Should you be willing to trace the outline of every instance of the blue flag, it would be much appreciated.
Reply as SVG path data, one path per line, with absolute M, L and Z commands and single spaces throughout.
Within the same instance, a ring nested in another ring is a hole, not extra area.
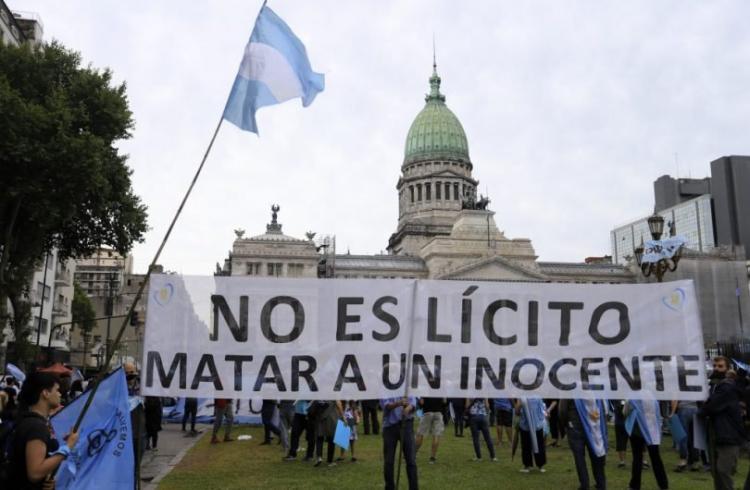
M 305 47 L 286 24 L 269 8 L 264 5 L 260 12 L 248 43 L 237 75 L 223 114 L 223 118 L 244 130 L 258 134 L 255 113 L 260 107 L 278 104 L 290 99 L 300 97 L 305 108 L 311 104 L 317 94 L 324 90 L 324 75 L 314 72 L 308 59 Z
M 126 379 L 121 367 L 102 381 L 87 412 L 79 429 L 79 441 L 71 454 L 61 465 L 56 476 L 56 489 L 92 490 L 111 489 L 133 490 L 135 484 L 134 475 L 134 456 Z M 70 432 L 88 397 L 88 393 L 85 393 L 50 419 L 56 436 L 61 444 L 65 443 L 62 438 Z

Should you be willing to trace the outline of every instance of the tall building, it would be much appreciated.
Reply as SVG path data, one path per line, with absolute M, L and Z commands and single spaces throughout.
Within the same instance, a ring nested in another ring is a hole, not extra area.
M 750 156 L 725 156 L 711 162 L 712 185 L 712 194 L 714 207 L 717 242 L 723 245 L 744 245 L 746 260 L 750 260 Z
M 12 11 L 4 1 L 0 0 L 0 43 L 8 44 L 17 46 L 24 43 L 41 44 L 43 36 L 43 25 L 39 16 L 34 13 Z
M 75 281 L 91 300 L 97 320 L 95 327 L 89 332 L 85 333 L 79 328 L 73 328 L 71 339 L 71 364 L 78 366 L 84 366 L 88 368 L 96 368 L 105 362 L 108 342 L 113 340 L 128 310 L 134 296 L 134 291 L 127 290 L 128 281 L 133 282 L 133 261 L 131 256 L 124 257 L 111 249 L 102 247 L 89 257 L 76 260 Z M 119 346 L 109 346 L 119 354 L 126 344 L 135 344 L 138 340 L 138 332 L 134 329 L 128 329 Z
M 707 177 L 702 179 L 682 178 L 674 178 L 668 175 L 663 175 L 654 181 L 655 212 L 659 212 L 698 197 L 711 194 L 711 178 Z
M 708 193 L 697 197 L 657 211 L 665 220 L 665 236 L 679 235 L 685 237 L 687 241 L 686 247 L 700 252 L 709 252 L 717 246 L 714 230 L 714 216 L 712 212 L 712 199 Z M 648 216 L 644 216 L 636 220 L 613 229 L 610 233 L 613 261 L 618 264 L 625 264 L 634 257 L 634 249 L 651 238 L 647 222 Z
M 529 238 L 508 238 L 496 225 L 494 212 L 489 209 L 489 200 L 476 194 L 478 181 L 473 177 L 474 165 L 470 159 L 468 140 L 459 119 L 446 105 L 446 98 L 441 91 L 441 79 L 434 64 L 425 103 L 413 121 L 408 132 L 396 188 L 399 208 L 396 230 L 388 240 L 388 254 L 358 255 L 335 253 L 335 241 L 325 240 L 316 244 L 309 235 L 307 240 L 288 237 L 268 224 L 266 234 L 246 239 L 243 230 L 236 230 L 237 238 L 223 266 L 217 266 L 217 274 L 307 276 L 317 262 L 320 277 L 350 278 L 418 278 L 462 280 L 592 282 L 612 283 L 635 282 L 635 277 L 625 266 L 601 261 L 594 263 L 539 262 Z

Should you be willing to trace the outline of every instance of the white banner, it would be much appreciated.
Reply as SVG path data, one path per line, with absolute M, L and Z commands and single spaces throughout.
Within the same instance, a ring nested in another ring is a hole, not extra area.
M 173 275 L 153 275 L 149 292 L 142 383 L 145 395 L 234 398 L 301 399 L 369 399 L 402 395 L 452 397 L 513 397 L 705 400 L 707 393 L 702 332 L 692 281 L 631 285 L 472 282 L 464 281 L 317 279 L 261 279 L 249 277 L 196 277 Z

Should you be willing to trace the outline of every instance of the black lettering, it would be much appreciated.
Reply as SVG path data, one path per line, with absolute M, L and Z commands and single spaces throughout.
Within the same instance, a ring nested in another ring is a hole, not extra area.
M 288 296 L 278 296 L 272 298 L 266 302 L 261 311 L 261 330 L 264 336 L 270 341 L 274 343 L 288 343 L 297 339 L 301 334 L 304 329 L 305 315 L 303 305 L 295 298 Z M 289 334 L 283 336 L 276 334 L 271 325 L 271 315 L 274 309 L 281 304 L 289 305 L 292 309 L 294 314 L 294 324 Z
M 513 335 L 508 337 L 503 337 L 496 334 L 494 323 L 494 318 L 497 311 L 502 308 L 508 308 L 514 311 L 517 311 L 517 304 L 511 300 L 503 300 L 505 299 L 492 302 L 487 308 L 484 315 L 483 324 L 484 333 L 490 342 L 499 345 L 511 345 L 515 343 L 517 339 L 517 335 Z
M 285 383 L 281 374 L 278 363 L 275 356 L 271 355 L 265 357 L 262 363 L 254 386 L 253 391 L 260 391 L 263 384 L 272 383 L 276 385 L 278 391 L 286 391 Z M 271 376 L 266 375 L 270 367 L 272 372 Z
M 173 359 L 168 373 L 165 372 L 160 353 L 156 351 L 148 351 L 147 356 L 146 387 L 153 387 L 153 376 L 154 366 L 157 369 L 160 383 L 163 388 L 170 388 L 175 374 L 179 367 L 179 382 L 178 384 L 180 389 L 185 389 L 187 384 L 186 376 L 187 354 L 183 352 L 176 353 Z
M 618 382 L 616 372 L 619 372 L 626 382 L 631 390 L 638 391 L 642 389 L 640 373 L 639 361 L 637 356 L 633 356 L 631 360 L 631 372 L 629 372 L 620 358 L 614 357 L 609 360 L 608 367 L 611 389 L 615 392 L 618 388 Z
M 530 301 L 528 311 L 528 346 L 538 346 L 538 301 Z
M 248 338 L 248 320 L 249 302 L 247 296 L 240 296 L 240 318 L 239 325 L 228 305 L 226 299 L 221 295 L 211 295 L 210 299 L 213 305 L 213 328 L 209 335 L 211 341 L 218 341 L 218 332 L 219 316 L 223 318 L 234 338 L 238 342 L 246 342 Z
M 701 358 L 697 355 L 682 355 L 677 357 L 678 381 L 680 391 L 689 392 L 700 392 L 703 388 L 699 385 L 688 385 L 686 377 L 691 376 L 696 376 L 699 374 L 699 370 L 695 369 L 686 369 L 685 364 L 686 361 L 691 362 L 698 362 Z
M 218 374 L 214 360 L 213 354 L 204 354 L 199 361 L 191 386 L 191 390 L 196 390 L 201 382 L 212 382 L 215 390 L 223 390 L 223 386 Z M 208 374 L 203 374 L 207 367 L 208 371 Z
M 378 299 L 374 304 L 372 309 L 374 316 L 385 323 L 390 327 L 390 331 L 388 333 L 384 334 L 377 332 L 373 332 L 373 339 L 384 342 L 392 340 L 398 336 L 400 328 L 399 322 L 395 316 L 383 310 L 383 305 L 387 303 L 389 304 L 398 305 L 398 299 L 392 296 L 386 296 Z
M 363 336 L 361 333 L 351 334 L 346 334 L 346 327 L 348 323 L 357 323 L 361 320 L 359 315 L 349 315 L 347 309 L 349 305 L 361 305 L 365 302 L 363 297 L 340 297 L 338 300 L 337 319 L 336 341 L 359 341 L 363 340 Z
M 349 383 L 356 383 L 357 387 L 359 391 L 366 391 L 366 387 L 355 355 L 347 354 L 344 358 L 334 386 L 334 391 L 341 391 L 342 385 L 344 382 Z M 352 376 L 346 376 L 346 374 L 351 367 L 352 372 Z
M 656 383 L 656 391 L 664 391 L 664 386 L 663 367 L 662 362 L 668 362 L 671 360 L 671 356 L 665 355 L 654 355 L 650 356 L 643 356 L 643 362 L 654 362 L 654 371 Z
M 469 361 L 469 357 L 461 357 L 460 380 L 460 389 L 465 390 L 468 388 Z
M 428 324 L 427 339 L 430 342 L 451 342 L 452 337 L 448 334 L 437 334 L 437 312 L 438 302 L 436 297 L 430 297 L 428 300 L 428 316 L 427 320 Z
M 592 314 L 589 330 L 589 335 L 597 342 L 603 345 L 612 345 L 623 341 L 628 335 L 630 331 L 630 323 L 627 306 L 623 303 L 619 302 L 605 302 L 597 307 Z M 603 336 L 599 330 L 599 323 L 603 314 L 610 309 L 618 310 L 619 316 L 619 330 L 617 334 L 611 337 Z
M 225 355 L 225 361 L 234 362 L 234 391 L 242 391 L 242 362 L 250 362 L 253 360 L 253 356 L 249 355 Z
M 525 358 L 518 361 L 514 366 L 512 370 L 511 379 L 513 385 L 522 390 L 533 390 L 539 388 L 542 384 L 545 371 L 544 365 L 540 360 L 536 359 Z M 520 380 L 520 371 L 525 365 L 530 365 L 536 367 L 536 375 L 534 381 L 528 384 L 524 383 Z
M 561 314 L 559 345 L 564 346 L 569 345 L 569 340 L 571 325 L 571 312 L 574 310 L 582 310 L 585 305 L 581 302 L 549 302 L 547 307 L 551 310 L 560 310 Z
M 389 390 L 394 390 L 400 388 L 403 384 L 405 380 L 406 372 L 407 355 L 403 352 L 400 356 L 400 372 L 398 381 L 394 383 L 390 381 L 390 354 L 383 354 L 383 368 L 382 381 L 385 388 Z
M 499 364 L 497 374 L 496 374 L 487 358 L 479 357 L 476 362 L 475 383 L 475 389 L 479 390 L 483 389 L 483 374 L 486 374 L 495 389 L 501 390 L 505 389 L 506 359 L 503 358 L 499 359 Z
M 304 355 L 292 356 L 291 364 L 292 366 L 292 391 L 295 392 L 299 391 L 299 379 L 304 377 L 310 391 L 315 392 L 319 390 L 312 376 L 317 367 L 317 363 L 315 357 Z M 305 362 L 308 366 L 304 369 L 300 369 L 300 362 Z
M 584 390 L 600 391 L 605 389 L 603 384 L 594 384 L 590 382 L 590 377 L 600 376 L 602 372 L 598 369 L 591 369 L 590 365 L 604 362 L 604 358 L 583 358 L 581 364 L 580 372 L 582 385 L 580 386 Z
M 462 301 L 461 324 L 461 343 L 471 343 L 471 325 L 472 303 L 471 299 L 464 298 Z
M 552 385 L 556 388 L 560 390 L 567 391 L 571 391 L 575 389 L 577 385 L 575 382 L 567 383 L 563 383 L 560 381 L 558 371 L 565 365 L 570 365 L 574 367 L 577 365 L 577 360 L 570 358 L 564 358 L 555 362 L 552 366 L 549 373 L 549 378 Z
M 421 370 L 425 377 L 429 386 L 434 389 L 440 389 L 440 383 L 441 361 L 441 356 L 436 355 L 434 359 L 434 372 L 429 370 L 429 368 L 423 355 L 417 354 L 413 354 L 411 382 L 412 388 L 418 388 L 418 372 Z

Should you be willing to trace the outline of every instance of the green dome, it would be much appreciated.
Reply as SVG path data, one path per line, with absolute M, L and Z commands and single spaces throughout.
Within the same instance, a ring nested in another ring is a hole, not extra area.
M 406 139 L 404 165 L 414 162 L 428 160 L 462 160 L 470 163 L 467 139 L 463 128 L 457 117 L 445 104 L 445 96 L 439 92 L 441 80 L 437 74 L 435 65 L 434 70 L 430 79 L 431 93 L 425 97 L 426 105 L 414 120 L 410 128 Z

